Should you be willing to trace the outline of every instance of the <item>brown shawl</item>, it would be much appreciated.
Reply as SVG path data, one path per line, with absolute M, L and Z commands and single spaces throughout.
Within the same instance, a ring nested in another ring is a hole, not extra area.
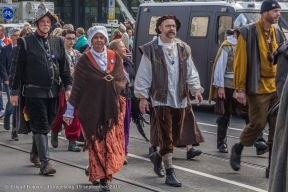
M 95 139 L 102 140 L 110 129 L 111 130 L 114 124 L 118 124 L 118 104 L 120 94 L 124 89 L 126 84 L 126 80 L 121 59 L 115 52 L 112 52 L 113 57 L 111 58 L 108 53 L 108 63 L 112 64 L 116 63 L 114 69 L 108 74 L 94 65 L 86 54 L 82 55 L 78 61 L 75 70 L 74 78 L 71 95 L 69 101 L 70 104 L 78 110 L 77 118 L 78 117 L 88 141 L 86 148 Z M 111 75 L 114 79 L 110 81 L 104 79 L 107 75 Z

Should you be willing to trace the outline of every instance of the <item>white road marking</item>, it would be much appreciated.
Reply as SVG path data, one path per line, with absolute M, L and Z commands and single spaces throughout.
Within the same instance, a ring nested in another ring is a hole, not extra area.
M 268 191 L 258 188 L 252 186 L 237 182 L 230 180 L 215 176 L 201 172 L 190 169 L 189 169 L 182 167 L 173 165 L 174 168 L 184 171 L 188 172 L 205 177 L 216 180 L 220 181 L 234 185 L 248 189 L 260 192 L 266 192 Z M 150 159 L 136 155 L 135 155 L 128 153 L 128 156 L 131 157 L 139 159 L 150 162 Z
M 203 125 L 215 127 L 217 127 L 217 125 L 204 123 L 198 122 L 197 121 L 198 124 Z M 236 128 L 228 127 L 228 129 L 239 131 L 241 131 L 242 133 L 243 129 Z M 263 133 L 265 135 L 269 135 L 267 133 Z

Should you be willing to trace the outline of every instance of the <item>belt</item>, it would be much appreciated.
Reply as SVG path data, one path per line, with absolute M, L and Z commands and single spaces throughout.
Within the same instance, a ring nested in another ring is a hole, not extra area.
M 49 89 L 49 90 L 53 88 L 51 87 L 39 86 L 31 84 L 26 84 L 28 85 L 23 85 L 27 88 L 33 88 L 31 87 L 36 88 L 45 89 Z

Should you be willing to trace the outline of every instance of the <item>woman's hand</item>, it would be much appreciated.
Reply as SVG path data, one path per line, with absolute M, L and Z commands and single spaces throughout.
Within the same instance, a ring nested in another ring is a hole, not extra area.
M 225 99 L 225 91 L 223 87 L 219 87 L 218 90 L 218 97 L 222 99 Z
M 63 117 L 63 121 L 69 126 L 72 124 L 73 118 L 65 117 Z

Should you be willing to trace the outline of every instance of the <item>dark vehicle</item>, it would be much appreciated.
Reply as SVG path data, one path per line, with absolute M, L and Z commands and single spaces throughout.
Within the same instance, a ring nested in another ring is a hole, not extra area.
M 247 18 L 247 24 L 254 22 L 261 18 L 260 11 L 261 2 L 234 2 L 228 3 L 221 1 L 217 2 L 187 2 L 165 3 L 151 3 L 141 4 L 139 8 L 136 24 L 136 32 L 134 42 L 133 60 L 137 70 L 141 59 L 141 55 L 138 49 L 139 46 L 151 41 L 156 34 L 155 29 L 156 20 L 161 16 L 165 14 L 173 14 L 181 21 L 182 25 L 177 35 L 180 39 L 186 42 L 191 46 L 193 59 L 199 73 L 202 87 L 206 90 L 203 94 L 204 99 L 208 99 L 212 66 L 217 52 L 221 44 L 226 38 L 226 29 L 232 29 L 235 18 L 242 13 Z M 286 36 L 288 36 L 288 3 L 280 3 L 281 7 L 281 14 L 280 23 Z

